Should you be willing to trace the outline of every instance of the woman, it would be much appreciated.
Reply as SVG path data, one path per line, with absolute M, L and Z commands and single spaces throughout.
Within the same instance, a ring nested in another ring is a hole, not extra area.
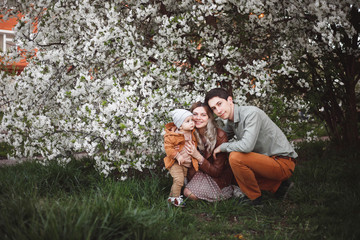
M 228 199 L 232 196 L 233 190 L 231 185 L 234 179 L 232 171 L 228 161 L 228 153 L 219 153 L 216 159 L 213 158 L 213 150 L 222 143 L 227 141 L 227 137 L 225 132 L 216 126 L 213 115 L 209 107 L 205 103 L 197 102 L 192 105 L 190 110 L 193 114 L 193 121 L 194 119 L 196 129 L 195 134 L 198 144 L 198 151 L 193 144 L 189 143 L 184 146 L 188 154 L 197 159 L 199 163 L 199 171 L 196 172 L 192 166 L 188 171 L 188 175 L 187 177 L 189 181 L 184 190 L 184 195 L 192 200 L 196 200 L 200 199 L 212 202 L 213 201 Z

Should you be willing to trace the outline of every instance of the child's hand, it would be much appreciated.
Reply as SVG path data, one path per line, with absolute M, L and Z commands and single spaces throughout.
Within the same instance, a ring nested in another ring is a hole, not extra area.
M 176 159 L 178 161 L 179 165 L 183 165 L 183 164 L 191 162 L 191 158 L 190 155 L 188 155 L 184 149 L 182 151 L 177 154 Z

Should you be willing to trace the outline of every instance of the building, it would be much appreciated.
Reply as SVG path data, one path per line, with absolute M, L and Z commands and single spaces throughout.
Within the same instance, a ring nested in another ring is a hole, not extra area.
M 6 20 L 4 20 L 2 15 L 0 15 L 0 62 L 2 62 L 2 60 L 1 56 L 4 56 L 11 47 L 16 47 L 13 41 L 15 34 L 14 30 L 13 30 L 17 23 L 19 18 L 23 16 L 20 14 L 17 15 Z M 0 67 L 1 70 L 12 72 L 14 71 L 19 74 L 27 65 L 28 64 L 25 58 L 17 62 L 16 62 L 9 64 L 1 64 Z

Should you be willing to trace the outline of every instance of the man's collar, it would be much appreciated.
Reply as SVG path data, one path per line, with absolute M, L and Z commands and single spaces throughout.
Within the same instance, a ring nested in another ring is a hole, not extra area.
M 235 123 L 240 121 L 240 116 L 239 112 L 240 110 L 238 105 L 234 104 L 234 110 L 233 112 L 234 116 L 234 120 L 233 122 Z

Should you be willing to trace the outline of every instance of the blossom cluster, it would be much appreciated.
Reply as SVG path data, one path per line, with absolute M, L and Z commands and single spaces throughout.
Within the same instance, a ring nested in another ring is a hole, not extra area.
M 294 55 L 299 45 L 316 54 L 322 54 L 319 43 L 303 38 L 290 38 L 285 30 L 299 25 L 300 19 L 310 15 L 316 17 L 316 28 L 311 29 L 324 35 L 322 39 L 330 47 L 340 41 L 331 31 L 328 23 L 343 24 L 349 1 L 309 1 L 308 5 L 300 1 L 290 2 L 253 0 L 249 1 L 171 0 L 157 1 L 39 0 L 34 3 L 21 2 L 13 5 L 13 11 L 4 12 L 5 16 L 19 10 L 25 15 L 16 27 L 15 45 L 30 52 L 37 48 L 36 57 L 28 59 L 29 64 L 19 76 L 2 76 L 0 89 L 4 111 L 1 127 L 2 138 L 15 146 L 14 154 L 19 157 L 40 155 L 46 160 L 66 158 L 76 152 L 85 152 L 96 160 L 97 167 L 105 176 L 116 168 L 125 174 L 130 167 L 138 170 L 154 167 L 163 155 L 163 126 L 170 120 L 167 112 L 177 107 L 188 107 L 195 101 L 203 100 L 206 91 L 217 86 L 231 86 L 237 103 L 246 104 L 246 100 L 265 108 L 268 100 L 277 91 L 273 79 L 278 75 L 298 74 Z M 300 97 L 286 103 L 294 109 L 307 105 Z M 304 79 L 299 78 L 298 85 L 306 90 L 312 88 Z M 12 61 L 20 56 L 15 48 L 7 57 Z M 355 31 L 345 21 L 344 28 L 347 32 Z M 275 46 L 272 50 L 264 43 L 269 43 L 270 39 Z M 265 17 L 257 17 L 265 12 Z

